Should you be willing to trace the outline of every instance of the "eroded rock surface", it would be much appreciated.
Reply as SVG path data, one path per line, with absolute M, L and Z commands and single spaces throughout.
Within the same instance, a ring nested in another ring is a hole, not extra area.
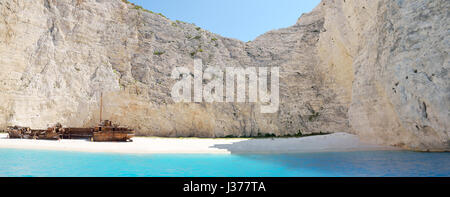
M 449 70 L 450 27 L 449 12 L 450 2 L 444 0 L 428 1 L 424 0 L 398 1 L 330 1 L 321 2 L 326 6 L 325 25 L 326 33 L 322 33 L 319 50 L 326 52 L 319 52 L 330 70 L 337 70 L 331 74 L 336 79 L 336 83 L 344 86 L 346 91 L 351 86 L 351 103 L 348 114 L 352 130 L 367 140 L 417 150 L 450 150 L 450 119 L 449 114 L 450 96 L 448 68 Z
M 135 128 L 140 135 L 218 137 L 229 136 L 252 136 L 269 133 L 280 135 L 328 132 L 353 132 L 370 141 L 418 150 L 450 150 L 449 121 L 450 92 L 448 71 L 449 65 L 449 0 L 428 0 L 395 1 L 381 0 L 323 0 L 312 12 L 302 15 L 295 25 L 263 34 L 253 41 L 246 43 L 208 32 L 189 23 L 174 21 L 118 0 L 99 1 L 89 0 L 0 0 L 0 127 L 4 128 L 9 125 L 20 125 L 39 128 L 58 122 L 70 127 L 92 126 L 98 123 L 100 91 L 104 92 L 104 117 L 125 126 Z M 172 69 L 178 66 L 193 68 L 195 58 L 201 58 L 204 66 L 229 67 L 280 67 L 280 108 L 276 114 L 261 114 L 259 103 L 174 103 L 171 97 L 171 88 L 176 81 L 171 78 Z

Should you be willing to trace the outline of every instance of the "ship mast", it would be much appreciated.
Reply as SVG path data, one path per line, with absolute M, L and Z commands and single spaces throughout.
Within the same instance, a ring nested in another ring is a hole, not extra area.
M 103 98 L 103 92 L 101 92 L 100 99 L 100 124 L 102 121 L 102 117 L 103 103 L 102 96 Z

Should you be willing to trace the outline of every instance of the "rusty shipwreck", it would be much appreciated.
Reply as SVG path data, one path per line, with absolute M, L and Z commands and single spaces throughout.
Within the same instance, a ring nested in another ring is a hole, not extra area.
M 121 127 L 115 124 L 108 120 L 102 120 L 102 107 L 103 109 L 102 97 L 103 95 L 101 93 L 100 102 L 100 123 L 97 127 L 83 128 L 78 128 L 64 127 L 58 123 L 52 127 L 50 127 L 46 130 L 42 130 L 32 129 L 28 127 L 14 126 L 7 127 L 7 131 L 9 138 L 24 139 L 41 139 L 48 140 L 71 139 L 88 139 L 92 141 L 99 142 L 112 142 L 110 141 L 123 142 L 131 141 L 135 134 L 135 130 L 124 127 Z

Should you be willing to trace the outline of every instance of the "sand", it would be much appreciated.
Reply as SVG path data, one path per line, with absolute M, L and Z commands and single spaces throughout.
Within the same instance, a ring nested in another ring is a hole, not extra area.
M 133 142 L 91 142 L 87 140 L 61 140 L 57 141 L 41 140 L 15 139 L 9 139 L 5 133 L 0 133 L 0 148 L 30 149 L 43 150 L 77 151 L 88 152 L 121 153 L 148 154 L 234 154 L 257 153 L 293 153 L 316 152 L 331 152 L 354 151 L 389 150 L 396 150 L 396 148 L 365 143 L 359 140 L 357 136 L 345 133 L 336 133 L 328 135 L 314 136 L 298 138 L 276 138 L 254 139 L 214 139 L 192 138 L 168 138 L 146 137 L 137 137 L 133 138 Z

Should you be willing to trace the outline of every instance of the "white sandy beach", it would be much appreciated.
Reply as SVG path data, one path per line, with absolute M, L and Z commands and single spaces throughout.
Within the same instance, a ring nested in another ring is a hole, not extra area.
M 91 142 L 87 140 L 61 140 L 57 141 L 39 140 L 17 139 L 9 139 L 5 133 L 0 133 L 0 148 L 32 149 L 43 150 L 77 151 L 88 152 L 125 153 L 150 154 L 172 154 L 176 153 L 181 154 L 224 154 L 237 153 L 241 154 L 250 153 L 287 153 L 320 152 L 364 151 L 373 150 L 396 150 L 396 148 L 365 143 L 359 140 L 357 136 L 345 133 L 338 133 L 327 135 L 316 136 L 297 138 L 276 138 L 254 139 L 213 139 L 191 138 L 168 138 L 146 137 L 137 137 L 133 138 L 133 142 Z

